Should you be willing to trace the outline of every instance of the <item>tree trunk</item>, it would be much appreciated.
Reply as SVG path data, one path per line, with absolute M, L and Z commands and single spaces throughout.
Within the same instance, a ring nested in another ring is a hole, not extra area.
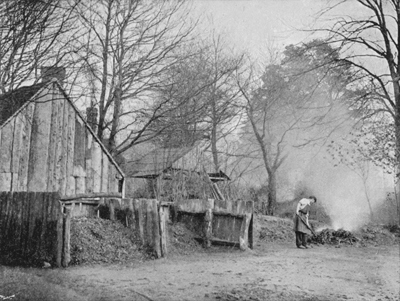
M 277 190 L 276 175 L 274 171 L 272 171 L 269 173 L 268 182 L 268 194 L 267 209 L 266 211 L 267 215 L 271 215 L 272 216 L 275 214 L 277 198 Z
M 211 133 L 211 147 L 215 172 L 218 172 L 220 168 L 219 165 L 218 155 L 217 142 L 217 131 L 216 126 L 214 123 L 213 126 Z
M 395 173 L 396 171 L 395 179 L 396 183 L 395 186 L 395 195 L 397 207 L 397 214 L 400 219 L 400 93 L 397 95 L 395 95 L 396 104 L 395 127 L 396 150 L 396 168 Z
M 396 200 L 398 217 L 400 217 L 400 159 L 400 84 L 398 79 L 400 72 L 400 66 L 398 65 L 397 73 L 392 72 L 393 84 L 393 89 L 395 101 L 394 119 L 395 129 L 395 141 L 396 139 L 395 148 L 395 156 L 396 160 L 395 173 L 396 171 L 395 180 L 396 181 L 395 188 L 395 196 Z M 398 36 L 398 37 L 400 41 L 400 36 Z

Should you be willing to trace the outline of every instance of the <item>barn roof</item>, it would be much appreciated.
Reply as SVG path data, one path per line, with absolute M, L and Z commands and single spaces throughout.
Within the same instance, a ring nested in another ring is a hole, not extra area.
M 124 171 L 127 177 L 138 178 L 155 178 L 164 172 L 171 169 L 181 169 L 173 164 L 186 155 L 190 153 L 190 156 L 196 156 L 195 152 L 191 153 L 190 152 L 196 149 L 197 146 L 190 146 L 192 147 L 170 148 L 162 148 L 156 149 L 146 154 L 137 160 L 128 161 L 124 166 Z M 203 157 L 201 167 L 205 169 L 212 181 L 229 180 L 229 177 L 221 171 L 217 172 L 212 172 L 211 169 L 212 164 L 207 159 Z M 195 166 L 189 166 L 189 168 L 193 168 Z
M 4 94 L 0 95 L 0 125 L 1 125 L 17 112 L 23 105 L 27 102 L 43 87 L 48 83 L 39 83 L 29 86 L 24 86 Z

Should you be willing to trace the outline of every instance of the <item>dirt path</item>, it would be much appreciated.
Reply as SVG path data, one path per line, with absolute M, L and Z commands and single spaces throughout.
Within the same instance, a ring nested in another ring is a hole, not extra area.
M 300 250 L 287 244 L 259 245 L 255 251 L 241 252 L 235 249 L 228 252 L 213 252 L 147 262 L 136 266 L 124 266 L 114 265 L 106 267 L 102 266 L 73 267 L 61 272 L 63 277 L 74 279 L 75 287 L 79 287 L 79 293 L 88 296 L 88 300 L 156 300 L 160 301 L 197 300 L 330 300 L 399 300 L 400 280 L 400 265 L 399 246 L 358 248 L 352 247 L 337 248 L 328 246 L 321 246 L 306 250 Z

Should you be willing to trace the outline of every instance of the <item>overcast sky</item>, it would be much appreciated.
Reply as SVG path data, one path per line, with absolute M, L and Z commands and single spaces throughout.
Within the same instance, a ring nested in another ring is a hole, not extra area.
M 276 47 L 281 47 L 288 44 L 297 43 L 310 38 L 308 33 L 300 30 L 309 29 L 315 24 L 317 14 L 322 10 L 339 1 L 337 0 L 193 0 L 193 8 L 195 13 L 203 16 L 206 24 L 212 25 L 220 32 L 224 33 L 225 37 L 237 48 L 241 50 L 247 50 L 256 56 L 264 49 L 272 44 Z M 354 1 L 348 0 L 342 10 L 335 12 L 354 15 L 360 12 L 359 7 Z
M 224 33 L 225 39 L 239 50 L 247 50 L 254 56 L 262 59 L 262 53 L 270 46 L 281 48 L 289 44 L 294 44 L 314 38 L 303 30 L 322 27 L 322 18 L 316 19 L 318 13 L 340 1 L 338 0 L 193 0 L 194 14 L 203 15 L 206 28 L 214 28 L 220 33 Z M 345 167 L 335 168 L 324 158 L 325 152 L 315 154 L 307 149 L 297 151 L 291 150 L 292 155 L 281 168 L 287 168 L 286 173 L 291 176 L 290 182 L 303 179 L 323 203 L 328 204 L 328 211 L 335 220 L 335 226 L 351 229 L 362 221 L 357 218 L 368 211 L 365 199 L 365 189 L 361 182 L 360 177 Z M 371 166 L 371 188 L 369 192 L 371 199 L 375 202 L 381 201 L 384 195 L 381 189 L 386 189 L 385 179 L 380 169 Z M 349 15 L 356 17 L 365 14 L 365 10 L 354 0 L 347 0 L 345 4 L 331 13 L 337 16 Z M 254 181 L 263 180 L 263 174 L 256 174 Z M 343 207 L 347 207 L 348 216 L 343 214 Z

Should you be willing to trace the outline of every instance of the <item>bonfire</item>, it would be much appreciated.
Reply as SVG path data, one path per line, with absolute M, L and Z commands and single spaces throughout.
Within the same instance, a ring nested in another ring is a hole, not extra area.
M 311 242 L 313 243 L 322 244 L 340 244 L 344 243 L 347 244 L 351 244 L 351 245 L 361 240 L 355 236 L 352 232 L 341 229 L 336 230 L 332 229 L 326 228 L 312 236 L 311 238 Z

